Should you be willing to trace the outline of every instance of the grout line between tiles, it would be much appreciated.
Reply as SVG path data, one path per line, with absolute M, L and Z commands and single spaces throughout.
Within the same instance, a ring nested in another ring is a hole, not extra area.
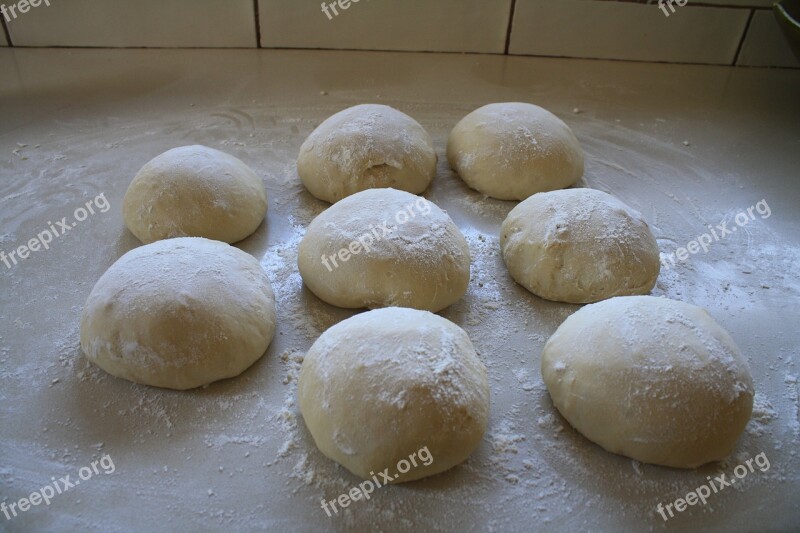
M 5 17 L 0 16 L 0 26 L 2 26 L 3 32 L 5 35 L 8 45 L 8 47 L 14 47 L 13 43 L 11 39 L 10 32 L 7 26 L 7 21 L 6 23 Z
M 254 6 L 255 27 L 256 31 L 256 48 L 262 48 L 261 37 L 260 19 L 259 4 L 259 0 L 253 0 Z
M 508 56 L 511 42 L 511 37 L 513 28 L 513 24 L 515 13 L 516 0 L 511 0 L 511 3 L 507 31 L 505 45 L 504 50 L 504 54 Z
M 733 60 L 732 66 L 736 66 L 743 48 L 743 46 L 748 35 L 753 18 L 754 18 L 755 10 L 751 10 L 742 35 L 735 54 Z

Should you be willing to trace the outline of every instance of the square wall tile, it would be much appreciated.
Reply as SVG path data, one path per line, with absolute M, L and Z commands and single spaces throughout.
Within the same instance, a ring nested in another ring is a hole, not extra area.
M 10 21 L 8 27 L 14 46 L 147 47 L 257 47 L 254 0 L 41 0 L 40 5 Z
M 512 0 L 325 0 L 323 11 L 322 0 L 259 0 L 262 46 L 268 48 L 310 48 L 503 53 L 504 51 Z
M 676 12 L 665 16 L 657 4 L 586 0 L 517 0 L 511 35 L 510 53 L 534 55 L 685 63 L 732 64 L 751 10 L 719 7 L 675 6 Z
M 772 66 L 800 68 L 800 62 L 794 55 L 772 11 L 758 11 L 754 14 L 736 65 L 755 66 Z

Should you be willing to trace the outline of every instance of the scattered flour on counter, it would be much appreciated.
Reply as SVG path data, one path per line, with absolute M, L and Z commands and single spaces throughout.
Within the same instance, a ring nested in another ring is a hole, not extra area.
M 205 440 L 206 446 L 210 448 L 221 448 L 229 444 L 244 445 L 248 445 L 258 447 L 267 442 L 266 438 L 252 435 L 244 435 L 230 436 L 226 434 L 220 434 L 213 436 L 207 436 Z
M 296 267 L 297 246 L 310 220 L 329 206 L 308 197 L 296 176 L 296 150 L 301 139 L 264 118 L 271 108 L 256 117 L 265 128 L 244 152 L 247 162 L 266 153 L 277 156 L 263 171 L 270 191 L 269 245 L 261 261 L 269 275 L 277 298 L 280 345 L 242 376 L 200 390 L 177 393 L 120 382 L 88 362 L 79 352 L 77 318 L 94 280 L 79 276 L 39 296 L 27 279 L 34 279 L 35 269 L 14 271 L 6 281 L 6 293 L 41 299 L 24 312 L 7 314 L 0 342 L 0 374 L 10 419 L 34 413 L 41 415 L 6 434 L 0 478 L 4 497 L 23 497 L 52 475 L 74 473 L 88 458 L 110 452 L 119 471 L 91 489 L 62 500 L 54 521 L 75 519 L 83 528 L 108 529 L 114 518 L 113 509 L 89 515 L 92 490 L 131 496 L 142 509 L 167 509 L 165 529 L 179 529 L 187 523 L 202 523 L 213 529 L 251 530 L 277 528 L 281 511 L 295 519 L 310 516 L 300 527 L 322 524 L 337 530 L 447 530 L 450 524 L 472 523 L 475 529 L 500 532 L 519 530 L 519 515 L 532 527 L 592 529 L 598 513 L 612 513 L 649 530 L 662 529 L 653 505 L 687 494 L 715 472 L 728 472 L 741 461 L 765 450 L 773 469 L 749 475 L 743 496 L 735 489 L 690 512 L 723 520 L 731 508 L 784 491 L 797 472 L 799 423 L 796 369 L 787 361 L 752 362 L 767 366 L 784 388 L 756 396 L 752 420 L 735 453 L 726 462 L 697 471 L 681 472 L 639 463 L 606 452 L 579 435 L 556 412 L 541 381 L 538 364 L 541 347 L 558 324 L 579 307 L 549 303 L 529 295 L 509 278 L 497 240 L 500 224 L 514 203 L 493 200 L 467 189 L 440 158 L 440 173 L 429 190 L 432 202 L 453 207 L 450 214 L 466 236 L 472 256 L 472 277 L 466 298 L 441 313 L 467 330 L 489 371 L 492 393 L 491 423 L 479 451 L 453 470 L 418 482 L 379 489 L 370 502 L 356 502 L 330 520 L 319 507 L 319 500 L 336 498 L 360 481 L 317 451 L 296 407 L 296 381 L 305 351 L 326 328 L 358 312 L 338 309 L 319 301 L 305 289 Z M 730 310 L 731 317 L 781 299 L 781 293 L 800 294 L 798 250 L 753 233 L 670 271 L 662 271 L 656 294 Z M 634 205 L 662 228 L 675 228 L 683 217 L 697 221 L 697 210 L 684 204 L 678 186 L 716 185 L 719 181 L 658 162 L 662 145 L 640 146 L 637 133 L 616 125 L 617 137 L 605 142 L 608 124 L 598 122 L 598 129 L 581 131 L 590 152 L 611 154 L 606 165 L 590 157 L 587 175 L 592 186 L 634 197 L 637 186 L 655 189 L 657 205 Z M 54 205 L 74 196 L 74 184 L 91 191 L 106 183 L 105 172 L 116 168 L 118 149 L 87 166 L 60 163 L 64 158 L 80 160 L 77 149 L 64 144 L 55 157 L 37 153 L 67 186 L 54 188 L 31 220 L 47 216 Z M 133 246 L 120 225 L 50 253 L 67 269 L 73 263 L 110 264 L 126 246 Z M 444 146 L 456 107 L 410 102 L 403 110 L 436 125 L 436 146 Z M 14 183 L 0 186 L 9 200 L 32 198 L 48 182 L 28 172 Z M 124 140 L 131 145 L 156 138 L 165 128 L 150 121 L 122 126 L 136 130 Z M 297 123 L 308 132 L 329 109 L 284 110 Z M 24 234 L 16 227 L 28 202 L 7 202 L 10 233 L 5 245 Z M 119 139 L 71 136 L 71 145 L 101 149 L 107 143 L 119 145 Z M 242 147 L 198 128 L 187 140 Z M 166 127 L 180 136 L 198 121 L 172 116 Z M 687 231 L 666 236 L 680 246 L 696 236 L 693 223 Z M 53 308 L 61 314 L 46 328 L 34 313 Z M 276 224 L 289 220 L 289 236 L 274 233 Z M 89 122 L 74 122 L 69 130 L 94 128 Z M 5 346 L 24 334 L 29 340 Z
M 772 404 L 765 395 L 757 391 L 754 398 L 751 418 L 746 428 L 746 432 L 753 437 L 760 437 L 768 432 L 770 423 L 777 418 L 777 413 Z
M 529 371 L 525 367 L 521 367 L 514 371 L 514 375 L 516 379 L 523 391 L 530 392 L 536 388 L 536 384 L 531 379 Z
M 794 409 L 794 418 L 788 423 L 793 432 L 796 441 L 800 441 L 800 385 L 798 385 L 798 375 L 786 373 L 784 380 L 789 391 L 787 395 L 788 399 L 792 402 Z
M 489 430 L 489 437 L 491 441 L 493 451 L 499 454 L 517 454 L 519 451 L 517 444 L 525 440 L 525 436 L 515 430 L 514 423 L 508 419 L 503 419 L 497 427 Z

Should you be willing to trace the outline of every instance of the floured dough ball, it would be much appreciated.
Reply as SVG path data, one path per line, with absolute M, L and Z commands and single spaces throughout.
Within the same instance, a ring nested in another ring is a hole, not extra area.
M 308 288 L 321 299 L 333 305 L 346 308 L 370 308 L 396 306 L 438 311 L 454 303 L 466 292 L 470 277 L 470 253 L 465 238 L 447 214 L 425 198 L 392 189 L 371 189 L 353 195 L 333 205 L 313 220 L 299 246 L 298 264 L 301 275 Z
M 424 192 L 436 174 L 437 156 L 430 137 L 420 124 L 406 114 L 385 105 L 363 104 L 346 109 L 330 117 L 314 130 L 301 147 L 297 163 L 298 173 L 302 181 L 311 194 L 322 200 L 333 203 L 355 193 L 372 188 L 385 188 L 390 187 L 416 194 Z
M 143 384 L 174 389 L 188 389 L 238 375 L 264 354 L 274 335 L 276 314 L 273 292 L 267 276 L 257 260 L 245 253 L 224 243 L 200 238 L 177 238 L 160 241 L 131 250 L 114 263 L 99 280 L 88 297 L 81 320 L 80 342 L 87 358 L 112 375 Z
M 519 204 L 511 211 L 502 225 L 500 242 L 504 260 L 513 278 L 520 284 L 538 296 L 549 300 L 572 303 L 589 303 L 616 296 L 646 294 L 654 287 L 660 270 L 658 245 L 643 216 L 619 200 L 601 191 L 590 189 L 570 189 L 536 194 Z
M 267 195 L 261 179 L 242 161 L 226 153 L 210 148 L 196 145 L 172 149 L 158 156 L 146 164 L 134 178 L 124 197 L 123 216 L 126 226 L 141 242 L 148 243 L 175 237 L 202 237 L 231 243 L 240 241 L 254 232 L 264 219 L 267 209 Z
M 729 335 L 701 308 L 674 300 L 645 296 L 617 297 L 584 307 L 569 317 L 546 343 L 540 360 L 543 378 L 555 406 L 571 425 L 586 437 L 609 451 L 643 462 L 679 468 L 694 468 L 709 462 L 721 460 L 730 454 L 751 415 L 754 390 L 748 365 Z
M 580 179 L 584 171 L 584 155 L 579 142 L 569 127 L 557 117 L 543 108 L 528 103 L 493 103 L 480 108 L 467 115 L 457 124 L 450 134 L 447 147 L 447 155 L 450 165 L 468 186 L 488 196 L 503 200 L 522 200 L 535 193 L 564 188 L 574 184 Z
M 328 329 L 311 347 L 303 361 L 298 383 L 299 407 L 307 427 L 320 451 L 358 476 L 367 479 L 376 476 L 382 485 L 385 479 L 378 473 L 387 470 L 392 482 L 404 482 L 440 473 L 464 461 L 479 445 L 486 429 L 489 415 L 489 392 L 486 371 L 466 333 L 452 322 L 428 312 L 401 308 L 388 308 L 359 314 Z

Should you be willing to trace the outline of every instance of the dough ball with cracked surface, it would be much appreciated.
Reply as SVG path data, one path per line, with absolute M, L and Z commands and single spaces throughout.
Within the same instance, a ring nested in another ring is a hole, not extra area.
M 334 203 L 354 193 L 373 188 L 393 188 L 416 194 L 422 193 L 428 186 L 436 174 L 437 156 L 430 136 L 419 123 L 409 116 L 389 106 L 374 104 L 362 104 L 340 111 L 327 119 L 311 133 L 301 147 L 297 163 L 298 174 L 306 187 L 313 196 L 330 203 Z
M 678 301 L 648 296 L 630 296 L 615 298 L 583 307 L 564 322 L 546 343 L 541 358 L 542 376 L 555 406 L 571 425 L 586 437 L 609 451 L 643 462 L 679 468 L 694 468 L 709 462 L 722 460 L 732 452 L 751 415 L 754 390 L 748 365 L 729 334 L 714 321 L 704 309 Z
M 81 319 L 80 334 L 81 347 L 89 360 L 111 374 L 137 383 L 180 390 L 193 388 L 240 374 L 264 354 L 274 335 L 276 315 L 274 296 L 268 277 L 257 260 L 245 252 L 221 242 L 198 238 L 174 238 L 160 241 L 131 250 L 114 263 L 97 282 L 87 299 Z
M 370 189 L 350 196 L 336 203 L 313 220 L 299 246 L 298 257 L 299 271 L 307 287 L 322 300 L 338 307 L 351 308 L 408 307 L 436 312 L 456 302 L 466 292 L 470 277 L 470 252 L 465 238 L 447 214 L 425 198 L 393 189 Z
M 410 481 L 442 472 L 464 461 L 479 445 L 487 427 L 489 412 L 489 392 L 486 370 L 466 333 L 450 321 L 428 312 L 402 308 L 388 308 L 362 313 L 333 326 L 320 336 L 305 356 L 298 381 L 299 407 L 307 427 L 320 451 L 358 476 L 367 479 L 387 469 L 394 482 Z M 426 452 L 416 466 L 398 463 L 425 448 Z
M 178 237 L 201 237 L 231 243 L 240 241 L 254 232 L 263 221 L 267 211 L 267 195 L 261 178 L 241 160 L 224 152 L 203 146 L 195 145 L 171 149 L 148 162 L 133 179 L 124 197 L 123 216 L 126 226 L 144 244 L 163 239 Z
M 537 194 L 520 203 L 511 211 L 502 225 L 500 242 L 504 260 L 513 278 L 536 295 L 549 300 L 572 303 L 590 303 L 615 296 L 648 294 L 654 286 L 660 270 L 660 260 L 657 242 L 642 215 L 611 195 L 594 189 L 570 189 Z
M 555 115 L 534 104 L 512 102 L 488 104 L 470 113 L 457 124 L 450 134 L 447 147 L 447 156 L 450 165 L 469 187 L 493 198 L 504 200 L 522 200 L 536 193 L 564 188 L 574 184 L 580 179 L 584 171 L 584 154 L 579 142 L 570 128 Z

